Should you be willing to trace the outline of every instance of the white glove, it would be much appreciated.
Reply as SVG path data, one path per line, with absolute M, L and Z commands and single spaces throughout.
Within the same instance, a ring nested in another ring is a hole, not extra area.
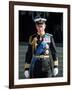
M 29 78 L 29 70 L 25 70 L 24 74 L 25 78 Z
M 58 73 L 58 68 L 54 68 L 54 71 L 53 72 L 55 77 Z

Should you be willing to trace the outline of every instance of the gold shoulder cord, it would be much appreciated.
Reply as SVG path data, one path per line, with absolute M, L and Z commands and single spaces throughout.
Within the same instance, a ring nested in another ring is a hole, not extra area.
M 32 41 L 32 36 L 30 36 L 29 40 L 29 44 L 32 45 L 32 53 L 34 53 L 35 48 L 36 50 L 37 42 L 37 37 L 34 37 Z

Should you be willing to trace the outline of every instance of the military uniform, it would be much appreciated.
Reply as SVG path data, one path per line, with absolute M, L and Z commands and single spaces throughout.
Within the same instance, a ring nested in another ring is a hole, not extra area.
M 28 50 L 26 54 L 25 69 L 25 70 L 29 70 L 30 78 L 39 78 L 52 77 L 53 75 L 53 68 L 58 67 L 58 58 L 57 57 L 55 44 L 53 38 L 53 36 L 51 34 L 47 33 L 45 33 L 45 34 L 41 36 L 37 34 L 35 34 L 31 36 L 30 35 L 29 41 Z

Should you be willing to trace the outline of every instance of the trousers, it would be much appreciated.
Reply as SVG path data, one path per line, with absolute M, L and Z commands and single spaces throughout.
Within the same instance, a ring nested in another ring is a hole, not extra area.
M 49 58 L 44 59 L 46 58 L 34 58 L 33 56 L 31 63 L 29 73 L 30 71 L 30 78 L 43 78 L 52 77 L 52 66 Z

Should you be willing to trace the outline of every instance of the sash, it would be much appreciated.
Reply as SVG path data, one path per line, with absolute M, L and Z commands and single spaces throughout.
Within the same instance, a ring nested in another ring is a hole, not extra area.
M 44 53 L 44 50 L 46 49 L 44 49 L 47 43 L 43 41 L 42 40 L 36 49 L 35 52 L 36 55 L 41 55 L 39 54 Z

